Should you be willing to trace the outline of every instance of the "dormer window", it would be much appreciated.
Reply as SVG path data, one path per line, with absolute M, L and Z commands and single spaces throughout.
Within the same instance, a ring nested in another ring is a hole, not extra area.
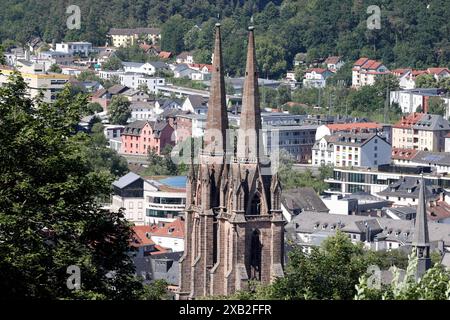
M 314 229 L 317 229 L 319 227 L 320 223 L 318 222 L 316 222 L 314 226 Z

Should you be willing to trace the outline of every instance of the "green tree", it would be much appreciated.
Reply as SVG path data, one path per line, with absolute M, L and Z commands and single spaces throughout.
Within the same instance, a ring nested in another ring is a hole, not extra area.
M 127 122 L 131 115 L 130 105 L 130 101 L 124 96 L 116 95 L 111 100 L 108 110 L 108 112 L 110 123 L 115 124 L 123 125 L 127 124 Z
M 87 108 L 89 116 L 90 115 L 97 113 L 103 112 L 103 107 L 97 102 L 90 102 L 92 103 L 88 103 Z
M 415 81 L 417 89 L 418 88 L 436 88 L 437 86 L 437 82 L 433 75 L 428 74 L 424 74 L 416 77 L 416 81 Z
M 156 280 L 149 285 L 144 285 L 143 293 L 141 295 L 140 299 L 143 300 L 168 300 L 169 298 L 169 294 L 167 289 L 168 283 L 164 280 Z
M 60 65 L 54 64 L 52 64 L 49 69 L 49 72 L 58 73 L 62 73 L 62 69 L 58 66 Z
M 444 116 L 445 116 L 446 110 L 446 106 L 445 102 L 442 98 L 438 97 L 430 97 L 428 103 L 428 113 L 433 114 Z
M 185 50 L 184 39 L 183 37 L 192 26 L 192 23 L 191 23 L 179 14 L 176 14 L 172 16 L 163 24 L 161 32 L 161 46 L 162 50 L 167 51 L 173 52 L 174 54 L 178 54 L 184 50 Z
M 102 64 L 102 69 L 105 70 L 112 71 L 116 71 L 122 68 L 122 62 L 118 57 L 114 56 L 111 56 L 106 62 Z
M 287 63 L 285 59 L 285 52 L 282 46 L 273 42 L 274 41 L 265 37 L 257 37 L 255 41 L 257 62 L 261 77 L 280 78 L 285 71 L 287 67 Z
M 0 297 L 16 298 L 63 299 L 134 299 L 140 294 L 142 287 L 135 277 L 132 262 L 128 254 L 131 231 L 121 212 L 116 213 L 101 209 L 96 199 L 110 193 L 111 174 L 105 171 L 95 171 L 85 151 L 85 144 L 90 136 L 76 133 L 76 127 L 86 105 L 86 99 L 82 96 L 73 97 L 69 88 L 65 88 L 52 105 L 28 98 L 26 84 L 18 74 L 13 74 L 0 90 L 0 176 L 2 187 L 0 194 L 0 274 L 9 276 L 0 276 Z M 68 266 L 79 266 L 81 273 L 81 290 L 70 290 L 66 284 Z

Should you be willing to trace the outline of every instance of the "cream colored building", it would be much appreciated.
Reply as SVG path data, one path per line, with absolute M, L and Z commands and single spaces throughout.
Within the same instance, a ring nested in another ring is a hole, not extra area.
M 352 70 L 352 87 L 359 88 L 363 86 L 375 84 L 377 77 L 381 75 L 388 74 L 389 70 L 380 62 L 366 58 L 359 58 L 354 64 Z
M 64 86 L 69 80 L 70 76 L 62 74 L 43 72 L 37 64 L 28 64 L 24 62 L 23 68 L 18 65 L 19 71 L 27 84 L 29 88 L 29 93 L 31 98 L 35 98 L 41 91 L 43 94 L 43 101 L 51 103 L 56 100 L 57 93 L 63 90 Z M 13 73 L 14 69 L 9 67 L 0 66 L 0 86 L 7 82 L 9 76 Z
M 161 37 L 161 33 L 160 29 L 156 28 L 143 28 L 125 29 L 111 28 L 108 34 L 112 41 L 113 47 L 126 47 L 131 46 L 137 43 L 140 37 L 144 37 L 145 40 L 150 41 L 154 44 L 159 41 Z
M 408 116 L 404 117 L 397 123 L 393 126 L 392 133 L 392 144 L 394 148 L 409 149 L 436 152 L 441 152 L 445 151 L 445 136 L 450 133 L 450 126 L 449 122 L 439 115 L 435 115 L 419 113 L 413 113 Z

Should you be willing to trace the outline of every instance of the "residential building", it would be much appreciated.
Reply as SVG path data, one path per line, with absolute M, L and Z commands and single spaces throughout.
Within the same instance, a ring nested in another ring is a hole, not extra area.
M 143 120 L 155 121 L 157 117 L 157 113 L 156 115 L 155 110 L 154 102 L 138 101 L 133 101 L 130 105 L 131 114 L 130 121 Z
M 336 123 L 324 124 L 319 126 L 316 131 L 316 135 L 315 140 L 319 140 L 323 137 L 329 135 L 329 136 L 333 135 L 337 133 L 375 133 L 383 137 L 387 142 L 391 143 L 392 126 L 388 124 L 382 124 L 375 122 L 350 122 L 348 123 Z
M 42 100 L 45 102 L 51 103 L 55 101 L 58 93 L 64 89 L 65 84 L 69 81 L 70 77 L 67 75 L 56 73 L 43 72 L 42 68 L 32 63 L 26 63 L 24 60 L 24 63 L 29 69 L 18 69 L 28 87 L 27 92 L 31 98 L 35 98 L 42 92 L 43 95 Z M 8 78 L 14 71 L 12 67 L 0 65 L 0 86 L 9 81 Z
M 325 61 L 326 67 L 327 65 L 327 69 L 332 70 L 330 71 L 335 72 L 337 71 L 345 64 L 341 57 L 339 56 L 329 56 Z
M 418 234 L 423 232 L 417 229 L 420 225 L 423 229 L 424 223 L 417 223 L 413 220 L 398 220 L 387 218 L 383 218 L 366 216 L 330 214 L 318 212 L 306 212 L 293 218 L 291 222 L 286 226 L 287 239 L 292 241 L 303 248 L 303 252 L 309 252 L 314 247 L 320 246 L 323 241 L 329 237 L 335 235 L 338 230 L 348 235 L 352 242 L 356 244 L 362 242 L 365 247 L 377 251 L 381 251 L 397 249 L 403 249 L 407 252 L 411 252 L 411 248 Z M 427 226 L 429 237 L 430 250 L 438 250 L 442 254 L 450 252 L 450 225 L 441 223 L 429 222 Z
M 348 195 L 333 194 L 321 197 L 321 199 L 328 209 L 330 214 L 353 215 L 361 215 L 370 216 L 377 215 L 381 210 L 387 206 L 391 206 L 392 202 L 371 194 L 363 192 L 359 192 Z
M 429 102 L 430 98 L 434 97 L 442 99 L 442 100 L 446 106 L 446 115 L 449 114 L 450 106 L 450 99 L 444 94 L 444 90 L 435 88 L 419 88 L 417 89 L 413 89 L 394 91 L 390 91 L 390 103 L 391 105 L 395 103 L 399 106 L 403 113 L 412 113 L 420 111 L 421 112 L 428 112 L 429 106 Z
M 208 107 L 207 105 L 208 101 L 207 99 L 199 95 L 189 95 L 185 100 L 182 106 L 181 110 L 197 114 L 206 114 Z
M 136 225 L 145 225 L 145 212 L 144 189 L 144 185 L 148 183 L 148 182 L 138 175 L 132 172 L 130 172 L 113 183 L 113 191 L 111 209 L 113 211 L 117 211 L 123 207 L 124 211 L 125 219 L 130 222 Z
M 392 132 L 393 137 L 392 144 L 394 148 L 409 149 L 413 149 L 436 152 L 440 152 L 445 150 L 445 137 L 450 131 L 450 123 L 441 116 L 437 115 L 418 113 L 413 113 L 407 116 L 403 116 L 393 127 Z
M 71 65 L 73 62 L 73 55 L 69 53 L 64 52 L 52 51 L 43 51 L 38 54 L 38 59 L 46 60 L 49 62 L 49 66 L 54 64 L 68 66 L 66 65 Z
M 56 46 L 55 51 L 57 52 L 61 52 L 75 56 L 79 56 L 86 57 L 93 51 L 92 43 L 88 42 L 64 42 L 60 43 L 56 43 Z
M 304 212 L 321 212 L 328 213 L 329 210 L 317 193 L 313 188 L 309 187 L 302 187 L 283 191 L 281 199 L 281 206 L 283 215 L 287 222 L 291 222 L 292 218 Z
M 380 62 L 366 58 L 359 58 L 354 64 L 352 70 L 352 87 L 357 88 L 368 85 L 372 85 L 375 83 L 377 76 L 388 74 L 389 70 Z
M 149 92 L 156 95 L 156 87 L 161 85 L 165 85 L 165 79 L 157 77 L 152 77 L 145 74 L 126 72 L 128 73 L 123 73 L 118 76 L 120 81 L 121 85 L 137 90 L 138 89 L 142 89 L 142 87 L 147 87 Z
M 315 138 L 317 125 L 268 125 L 263 127 L 262 136 L 265 150 L 267 155 L 272 154 L 275 150 L 279 151 L 284 150 L 297 162 L 307 164 L 312 162 L 312 148 L 315 142 Z
M 117 84 L 107 89 L 101 89 L 93 93 L 90 98 L 91 102 L 98 102 L 103 108 L 106 112 L 113 96 L 119 95 L 122 94 L 130 89 L 130 88 L 127 87 L 120 84 Z
M 163 62 L 159 61 L 154 61 L 150 62 L 143 63 L 133 62 L 122 62 L 123 69 L 126 73 L 130 73 L 143 74 L 151 76 L 157 75 L 163 71 L 168 70 L 169 68 L 167 64 Z
M 195 63 L 194 60 L 193 56 L 193 52 L 185 52 L 187 51 L 180 53 L 176 58 L 176 63 L 179 64 L 191 64 Z
M 147 155 L 150 150 L 154 151 L 155 153 L 159 155 L 166 145 L 174 145 L 173 133 L 174 131 L 173 127 L 166 121 L 158 121 L 138 120 L 128 124 L 123 131 L 121 136 L 122 144 L 120 153 L 124 154 Z
M 117 28 L 111 28 L 108 33 L 108 36 L 112 39 L 112 43 L 114 47 L 128 47 L 138 43 L 139 40 L 146 41 L 153 43 L 160 41 L 161 37 L 161 30 L 158 28 L 135 28 L 131 29 Z
M 395 206 L 400 206 L 417 205 L 417 200 L 419 197 L 420 179 L 405 176 L 397 181 L 390 183 L 387 188 L 378 193 L 378 196 L 385 198 L 387 200 L 392 201 Z M 445 190 L 437 185 L 432 184 L 432 182 L 424 179 L 425 183 L 425 193 L 428 201 L 434 201 L 441 198 L 445 198 Z
M 383 138 L 375 133 L 340 133 L 330 136 L 326 136 L 316 142 L 312 149 L 312 162 L 314 166 L 331 165 L 339 167 L 377 167 L 377 166 L 391 163 L 391 145 Z
M 182 217 L 177 217 L 174 221 L 160 224 L 162 225 L 157 225 L 149 232 L 152 241 L 156 244 L 164 248 L 169 249 L 173 252 L 182 252 L 184 249 L 184 227 L 185 229 L 184 220 Z
M 329 77 L 333 75 L 333 72 L 327 69 L 319 68 L 312 68 L 307 70 L 306 70 L 303 81 L 303 87 L 308 88 L 324 88 L 326 85 L 326 81 Z

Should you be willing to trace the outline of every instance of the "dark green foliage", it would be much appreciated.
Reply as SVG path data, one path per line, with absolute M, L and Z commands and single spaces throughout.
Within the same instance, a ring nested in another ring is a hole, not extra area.
M 246 30 L 253 15 L 256 28 L 259 64 L 261 76 L 281 77 L 283 68 L 292 68 L 293 57 L 300 52 L 307 53 L 307 62 L 333 55 L 342 55 L 345 60 L 351 62 L 362 56 L 383 60 L 390 68 L 405 67 L 422 68 L 439 65 L 450 67 L 450 43 L 448 37 L 450 30 L 450 2 L 445 0 L 432 0 L 425 3 L 420 0 L 381 1 L 325 0 L 321 1 L 301 0 L 252 1 L 210 0 L 195 1 L 161 0 L 139 1 L 117 0 L 113 2 L 104 0 L 95 1 L 79 0 L 76 4 L 81 8 L 81 30 L 67 30 L 66 25 L 67 15 L 64 10 L 70 3 L 66 1 L 48 0 L 3 0 L 0 15 L 0 42 L 9 39 L 24 43 L 34 36 L 41 36 L 46 42 L 66 40 L 87 40 L 99 45 L 104 45 L 109 27 L 140 27 L 153 26 L 162 28 L 162 49 L 178 53 L 185 50 L 198 51 L 202 61 L 211 52 L 213 27 L 219 13 L 223 31 L 224 65 L 230 75 L 242 75 L 244 66 Z M 367 8 L 371 5 L 378 5 L 381 9 L 381 30 L 367 30 Z
M 76 126 L 85 109 L 87 100 L 81 95 L 74 97 L 68 87 L 61 92 L 56 102 L 51 105 L 27 98 L 25 81 L 17 75 L 11 75 L 9 83 L 0 89 L 0 185 L 0 267 L 0 298 L 101 299 L 134 299 L 141 293 L 141 284 L 134 278 L 134 269 L 128 253 L 131 229 L 123 219 L 123 213 L 114 213 L 101 209 L 97 199 L 110 195 L 110 184 L 113 179 L 108 167 L 100 171 L 91 157 L 97 153 L 87 146 L 104 147 L 93 137 L 76 133 Z M 66 281 L 69 276 L 66 271 L 71 264 L 81 267 L 81 291 L 72 291 L 67 288 Z
M 116 124 L 123 125 L 127 124 L 127 120 L 130 118 L 131 114 L 131 110 L 129 109 L 130 103 L 130 102 L 126 97 L 117 95 L 111 99 L 111 104 L 109 105 L 108 112 L 111 124 Z
M 62 69 L 56 64 L 54 64 L 49 68 L 49 72 L 60 73 L 62 73 Z
M 102 68 L 103 70 L 116 71 L 122 68 L 122 61 L 116 56 L 111 56 L 104 64 L 103 62 Z

